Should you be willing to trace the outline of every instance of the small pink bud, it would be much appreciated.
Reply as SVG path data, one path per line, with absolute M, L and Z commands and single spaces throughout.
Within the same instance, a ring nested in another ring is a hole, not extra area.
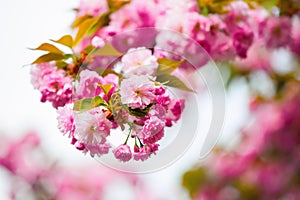
M 132 154 L 129 146 L 124 144 L 121 145 L 114 150 L 114 154 L 115 158 L 121 161 L 125 162 L 129 161 L 132 157 Z
M 86 148 L 85 147 L 84 144 L 77 141 L 75 144 L 75 146 L 78 150 L 82 150 Z
M 93 37 L 93 38 L 91 42 L 92 46 L 94 46 L 96 48 L 103 48 L 105 44 L 105 41 L 101 38 L 97 36 Z

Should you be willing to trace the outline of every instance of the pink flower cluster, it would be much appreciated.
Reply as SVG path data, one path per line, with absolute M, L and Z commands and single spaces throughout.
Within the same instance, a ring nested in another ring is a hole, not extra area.
M 57 108 L 71 102 L 71 99 L 73 91 L 73 85 L 72 83 L 73 79 L 71 76 L 67 76 L 64 70 L 58 69 L 55 65 L 48 63 L 37 65 L 31 68 L 32 83 L 35 89 L 37 89 L 41 92 L 42 96 L 41 98 L 41 102 L 45 102 L 48 101 L 52 103 L 53 107 Z
M 194 199 L 215 199 L 219 200 L 230 199 L 299 199 L 300 195 L 299 191 L 300 187 L 296 177 L 299 177 L 300 163 L 299 155 L 300 151 L 299 145 L 300 143 L 300 127 L 298 122 L 300 107 L 299 89 L 288 88 L 288 94 L 286 93 L 284 99 L 261 104 L 252 112 L 255 116 L 255 121 L 252 125 L 244 130 L 240 144 L 230 151 L 216 151 L 210 158 L 206 164 L 199 168 L 186 173 L 184 177 L 184 185 L 188 188 L 189 182 L 197 183 L 193 187 L 198 189 L 190 190 Z M 299 88 L 298 84 L 294 86 Z
M 260 63 L 255 59 L 259 53 L 251 53 L 248 51 L 256 51 L 258 45 L 267 51 L 271 52 L 279 48 L 286 48 L 295 53 L 299 54 L 297 46 L 291 39 L 299 41 L 299 21 L 299 9 L 292 12 L 295 13 L 294 18 L 285 15 L 279 16 L 277 12 L 270 13 L 262 6 L 258 4 L 253 4 L 249 5 L 249 2 L 241 1 L 231 1 L 230 3 L 219 8 L 219 13 L 211 12 L 207 14 L 200 14 L 205 12 L 204 8 L 198 5 L 202 3 L 195 0 L 168 0 L 164 1 L 158 0 L 151 0 L 142 3 L 138 0 L 133 0 L 114 12 L 110 15 L 108 24 L 98 29 L 94 35 L 106 38 L 123 33 L 125 38 L 132 46 L 137 46 L 146 37 L 149 44 L 156 44 L 156 46 L 177 52 L 190 52 L 194 47 L 187 41 L 179 41 L 175 38 L 167 33 L 159 33 L 155 36 L 142 34 L 127 34 L 126 32 L 141 28 L 154 27 L 161 29 L 171 30 L 188 36 L 202 46 L 214 60 L 221 61 L 230 61 L 239 62 L 242 60 L 247 67 L 258 68 L 266 63 Z M 79 5 L 78 9 L 80 13 L 87 11 L 86 6 Z M 182 67 L 192 67 L 186 61 Z M 208 1 L 206 5 L 215 4 L 211 1 Z M 101 4 L 99 3 L 93 7 L 98 8 Z M 83 41 L 91 40 L 87 36 Z M 94 15 L 92 11 L 88 11 L 90 15 Z M 200 54 L 204 52 L 194 52 L 194 54 Z M 199 66 L 204 65 L 199 60 Z M 102 10 L 101 15 L 107 11 Z M 251 61 L 256 61 L 254 66 Z M 268 61 L 268 70 L 270 65 Z M 264 57 L 268 56 L 267 53 Z
M 67 166 L 54 160 L 48 155 L 43 147 L 40 143 L 40 139 L 36 133 L 30 133 L 18 139 L 12 139 L 3 134 L 1 135 L 0 164 L 0 172 L 4 178 L 1 183 L 5 183 L 7 189 L 2 191 L 1 196 L 5 199 L 37 199 L 35 198 L 60 200 L 69 199 L 79 200 L 92 199 L 102 199 L 107 198 L 107 193 L 115 193 L 116 186 L 119 187 L 123 185 L 131 191 L 130 198 L 139 199 L 144 196 L 148 199 L 158 199 L 158 196 L 154 196 L 144 185 L 141 179 L 133 175 L 129 174 L 120 173 L 95 164 L 81 164 L 77 163 Z M 118 198 L 115 196 L 112 198 Z
M 119 147 L 114 147 L 113 151 L 115 158 L 125 162 L 131 159 L 144 161 L 157 151 L 159 146 L 159 142 L 163 137 L 165 133 L 165 127 L 171 127 L 174 123 L 180 119 L 184 106 L 184 100 L 172 98 L 168 93 L 164 85 L 156 81 L 156 72 L 159 65 L 157 59 L 150 50 L 143 47 L 131 49 L 125 54 L 124 54 L 117 65 L 121 67 L 120 73 L 112 73 L 102 76 L 99 73 L 86 69 L 79 72 L 78 79 L 74 81 L 74 88 L 70 94 L 73 98 L 58 106 L 58 127 L 61 132 L 71 138 L 73 144 L 78 149 L 93 156 L 100 156 L 108 153 L 112 146 L 109 141 L 109 137 L 114 137 L 110 134 L 112 129 L 120 128 L 123 130 L 127 127 L 130 131 L 125 142 L 123 141 Z M 56 73 L 61 73 L 60 81 L 65 80 L 71 80 L 68 84 L 72 85 L 72 80 L 53 66 L 48 64 L 35 67 L 33 71 L 45 71 L 45 67 L 52 69 Z M 91 104 L 84 105 L 84 101 L 100 99 L 101 103 L 97 105 Z M 46 72 L 41 81 L 44 85 L 44 79 L 51 80 L 54 76 L 50 73 L 50 77 Z M 126 144 L 130 138 L 135 139 L 135 144 L 132 148 Z M 32 79 L 39 79 L 34 73 Z M 45 82 L 48 84 L 44 89 L 49 89 L 49 82 Z M 84 106 L 93 106 L 86 110 Z M 78 103 L 80 108 L 75 108 Z

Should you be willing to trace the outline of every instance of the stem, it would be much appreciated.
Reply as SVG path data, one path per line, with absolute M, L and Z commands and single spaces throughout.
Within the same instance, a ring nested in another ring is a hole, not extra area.
M 137 136 L 133 139 L 135 139 L 135 146 L 139 147 L 137 143 Z
M 124 143 L 124 145 L 126 145 L 128 140 L 131 133 L 132 132 L 129 132 Z

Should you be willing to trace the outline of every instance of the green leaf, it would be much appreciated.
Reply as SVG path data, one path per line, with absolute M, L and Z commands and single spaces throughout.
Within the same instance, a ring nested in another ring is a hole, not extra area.
M 263 1 L 261 0 L 261 5 L 262 5 L 267 9 L 265 10 L 271 11 L 271 9 L 279 3 L 279 0 L 265 0 Z
M 162 58 L 157 60 L 159 64 L 156 74 L 157 75 L 170 74 L 177 69 L 182 62 L 184 62 L 184 60 L 176 61 L 165 58 Z
M 62 54 L 53 53 L 49 53 L 44 55 L 43 55 L 36 59 L 32 64 L 39 64 L 52 61 L 56 61 L 65 59 L 65 56 Z
M 68 65 L 69 64 L 63 61 L 56 61 L 56 64 L 57 68 L 62 69 L 67 67 Z
M 97 107 L 102 106 L 100 105 L 106 106 L 106 104 L 104 100 L 99 96 L 97 96 L 93 98 L 87 98 L 81 99 L 77 101 L 74 102 L 73 110 L 78 111 L 79 111 L 83 112 L 91 109 Z
M 106 43 L 104 47 L 100 48 L 95 48 L 90 54 L 90 56 L 121 56 L 124 54 L 120 52 L 113 47 L 110 43 Z
M 38 50 L 47 51 L 53 53 L 63 54 L 63 52 L 59 49 L 53 45 L 48 43 L 44 43 L 42 44 L 38 47 L 30 50 Z
M 161 82 L 159 83 L 164 83 L 164 85 L 172 87 L 183 90 L 191 92 L 195 92 L 193 90 L 186 86 L 184 82 L 183 82 L 178 78 L 175 76 L 166 74 L 164 75 L 157 76 L 156 81 Z
M 183 175 L 182 182 L 182 186 L 188 190 L 190 194 L 191 197 L 198 193 L 202 185 L 206 183 L 204 182 L 208 182 L 206 174 L 205 168 L 201 167 L 200 168 L 191 170 L 187 172 Z
M 131 0 L 107 0 L 107 2 L 108 6 L 112 13 L 113 12 L 114 12 L 121 8 L 123 6 L 131 2 L 129 1 Z
M 74 28 L 78 27 L 78 26 L 88 19 L 92 18 L 94 17 L 88 14 L 86 15 L 81 16 L 76 19 L 75 20 L 72 24 L 71 27 Z
M 61 44 L 68 47 L 72 48 L 73 44 L 73 39 L 71 35 L 65 35 L 60 38 L 61 39 L 55 40 L 50 40 L 56 43 Z
M 257 6 L 257 4 L 263 6 L 267 11 L 271 11 L 271 9 L 275 6 L 277 6 L 280 1 L 281 0 L 245 0 L 245 1 L 249 6 L 251 8 L 256 8 Z M 285 2 L 286 4 L 286 1 Z

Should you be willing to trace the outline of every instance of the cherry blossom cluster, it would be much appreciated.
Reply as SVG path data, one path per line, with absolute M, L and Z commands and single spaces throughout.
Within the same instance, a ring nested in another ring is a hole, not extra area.
M 259 105 L 252 111 L 255 118 L 255 122 L 250 127 L 246 127 L 243 131 L 241 141 L 234 149 L 219 151 L 214 152 L 203 166 L 190 170 L 184 175 L 183 184 L 190 192 L 193 199 L 216 199 L 220 200 L 229 199 L 296 199 L 300 198 L 300 185 L 298 180 L 300 167 L 299 151 L 300 137 L 300 127 L 298 122 L 300 106 L 299 89 L 299 85 L 294 83 L 289 85 L 282 100 L 266 102 Z M 191 187 L 191 183 L 195 184 Z
M 9 138 L 12 137 L 5 134 L 1 134 L 0 167 L 0 171 L 2 175 L 1 183 L 6 184 L 6 189 L 2 191 L 1 196 L 5 199 L 55 199 L 60 200 L 72 198 L 77 200 L 94 199 L 101 199 L 108 198 L 108 194 L 114 194 L 116 189 L 121 185 L 131 190 L 130 197 L 137 199 L 142 195 L 155 200 L 159 197 L 154 195 L 143 185 L 143 181 L 136 176 L 129 174 L 120 173 L 98 165 L 98 164 L 92 164 L 72 163 L 72 167 L 59 163 L 47 153 L 47 151 L 41 143 L 38 134 L 32 132 L 18 138 Z M 119 198 L 121 195 L 110 195 L 110 198 Z
M 108 140 L 109 136 L 113 137 L 111 130 L 119 128 L 124 132 L 129 131 L 127 137 L 123 140 L 121 145 L 112 150 L 116 159 L 126 162 L 132 159 L 144 161 L 157 151 L 159 147 L 158 143 L 164 136 L 166 127 L 170 127 L 181 118 L 185 100 L 176 98 L 170 95 L 166 86 L 168 83 L 159 82 L 157 72 L 159 69 L 159 60 L 153 55 L 151 50 L 143 47 L 129 49 L 119 60 L 112 69 L 98 68 L 99 69 L 110 72 L 106 74 L 102 73 L 96 70 L 84 69 L 80 70 L 75 78 L 66 74 L 65 70 L 57 68 L 54 62 L 49 62 L 32 66 L 32 82 L 35 88 L 39 90 L 42 94 L 41 102 L 47 101 L 52 102 L 53 107 L 57 108 L 58 115 L 58 127 L 61 132 L 71 138 L 73 146 L 85 153 L 89 153 L 92 157 L 107 154 L 112 146 Z M 97 47 L 95 51 L 102 48 L 105 44 L 101 42 L 101 38 L 92 42 Z M 134 141 L 134 146 L 130 147 L 127 143 L 131 137 Z
M 151 0 L 144 2 L 137 0 L 119 2 L 128 2 L 108 15 L 109 20 L 104 25 L 99 27 L 92 35 L 84 37 L 81 41 L 78 49 L 81 50 L 88 45 L 94 36 L 106 38 L 112 37 L 121 33 L 141 28 L 154 27 L 175 31 L 188 36 L 202 46 L 215 61 L 229 61 L 234 63 L 238 67 L 244 69 L 271 69 L 270 59 L 272 52 L 279 48 L 285 48 L 297 55 L 300 53 L 299 49 L 300 33 L 299 7 L 296 0 L 288 0 L 288 2 L 281 0 L 266 3 L 259 1 L 247 1 L 233 0 L 218 2 L 219 1 L 175 0 Z M 97 17 L 110 12 L 113 6 L 112 1 L 92 0 L 82 0 L 78 8 L 78 15 L 77 19 L 86 19 L 87 16 Z M 149 43 L 156 43 L 157 46 L 169 49 L 181 49 L 180 52 L 189 52 L 193 48 L 189 43 L 174 41 L 175 38 L 167 34 L 160 34 L 156 35 L 150 33 L 146 36 Z M 145 34 L 140 34 L 132 35 L 128 34 L 127 36 L 132 44 L 139 44 L 145 36 Z M 185 68 L 191 68 L 190 63 L 186 62 L 180 67 Z M 82 28 L 79 24 L 77 27 Z

